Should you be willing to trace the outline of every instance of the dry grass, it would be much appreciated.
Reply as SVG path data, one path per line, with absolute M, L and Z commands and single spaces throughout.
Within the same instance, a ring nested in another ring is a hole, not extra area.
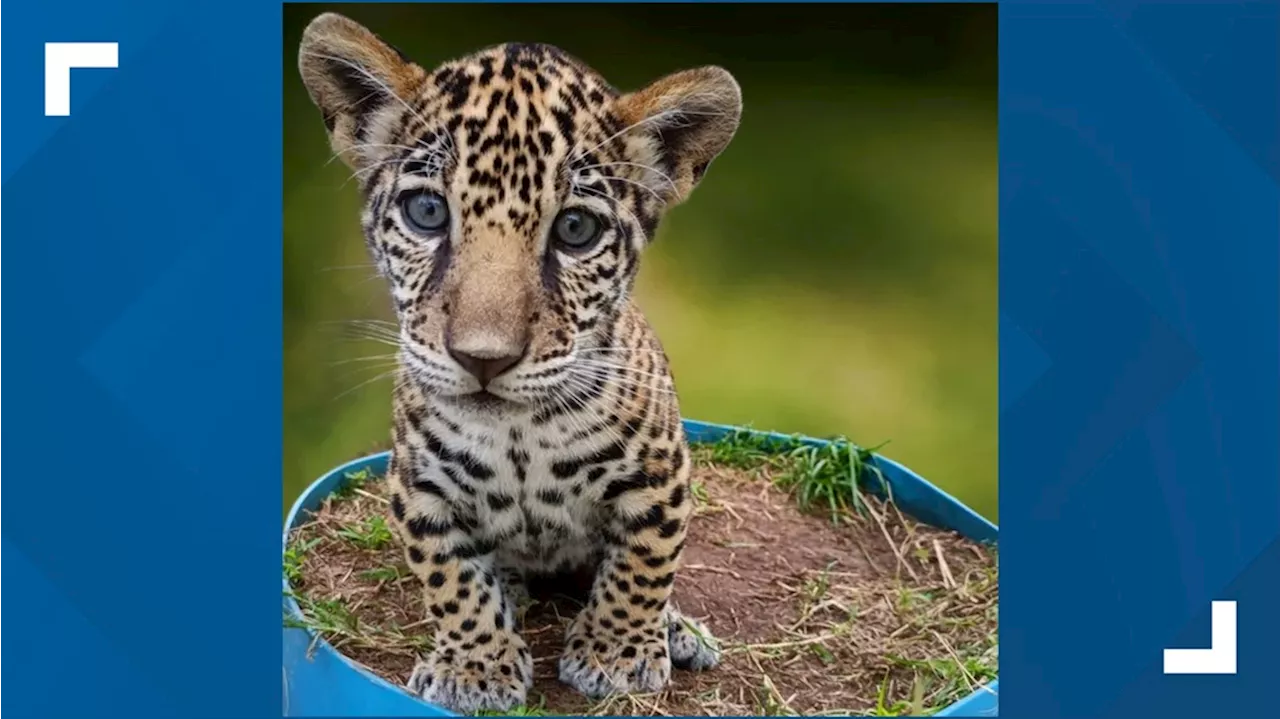
M 705 620 L 726 649 L 721 666 L 706 673 L 674 671 L 672 684 L 662 693 L 590 702 L 555 681 L 555 669 L 565 624 L 580 605 L 575 596 L 542 596 L 523 610 L 523 630 L 535 656 L 535 684 L 522 714 L 657 715 L 922 715 L 937 711 L 989 682 L 997 673 L 998 577 L 994 550 L 951 533 L 914 522 L 892 504 L 863 493 L 829 504 L 831 496 L 812 486 L 843 472 L 859 472 L 858 462 L 830 465 L 814 455 L 801 456 L 723 443 L 698 449 L 693 492 L 699 504 L 674 599 L 686 614 Z M 403 686 L 419 654 L 430 649 L 430 623 L 424 619 L 421 591 L 382 519 L 386 504 L 378 478 L 359 475 L 293 533 L 284 566 L 304 616 L 301 622 L 343 653 L 394 683 Z M 809 511 L 802 511 L 796 499 L 807 494 Z

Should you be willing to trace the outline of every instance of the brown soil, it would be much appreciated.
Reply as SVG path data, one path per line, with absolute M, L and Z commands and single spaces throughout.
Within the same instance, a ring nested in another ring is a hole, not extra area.
M 916 523 L 889 504 L 872 501 L 870 515 L 833 523 L 830 517 L 802 513 L 789 496 L 775 488 L 764 470 L 733 470 L 700 463 L 693 478 L 701 498 L 675 588 L 675 602 L 685 614 L 704 620 L 725 649 L 721 666 L 706 672 L 674 671 L 671 686 L 659 695 L 620 697 L 592 703 L 558 682 L 555 675 L 565 625 L 580 605 L 573 597 L 543 596 L 526 610 L 522 632 L 535 657 L 535 682 L 528 705 L 552 714 L 663 715 L 858 714 L 919 714 L 939 710 L 995 677 L 998 577 L 992 552 L 953 533 Z M 431 637 L 420 590 L 393 541 L 363 549 L 351 534 L 363 535 L 372 526 L 376 535 L 385 504 L 380 482 L 370 482 L 347 499 L 333 499 L 293 535 L 293 547 L 307 546 L 294 566 L 294 584 L 309 622 L 343 653 L 396 684 L 403 685 Z

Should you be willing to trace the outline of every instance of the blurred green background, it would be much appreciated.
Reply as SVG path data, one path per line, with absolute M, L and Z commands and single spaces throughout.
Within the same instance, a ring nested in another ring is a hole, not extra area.
M 686 417 L 788 432 L 848 436 L 903 462 L 989 518 L 997 518 L 997 54 L 995 5 L 468 4 L 320 5 L 284 5 L 284 271 L 285 343 L 284 492 L 286 504 L 322 472 L 388 438 L 390 380 L 368 382 L 387 367 L 348 359 L 389 351 L 348 339 L 342 320 L 392 317 L 382 282 L 372 274 L 360 234 L 358 191 L 348 169 L 331 159 L 322 124 L 296 73 L 296 51 L 303 26 L 318 13 L 333 9 L 358 20 L 427 67 L 487 45 L 514 40 L 552 43 L 581 58 L 622 90 L 636 89 L 668 72 L 714 62 L 728 68 L 742 84 L 745 107 L 740 132 L 687 203 L 669 214 L 642 265 L 637 298 L 669 350 Z

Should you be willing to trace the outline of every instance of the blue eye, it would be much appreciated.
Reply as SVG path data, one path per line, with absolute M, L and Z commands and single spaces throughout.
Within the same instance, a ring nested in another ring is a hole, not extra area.
M 449 221 L 449 209 L 446 200 L 436 193 L 427 192 L 408 196 L 401 203 L 401 212 L 404 220 L 414 231 L 425 234 L 437 233 L 446 228 Z
M 581 251 L 590 247 L 602 234 L 602 224 L 596 216 L 586 211 L 575 209 L 571 209 L 562 212 L 555 220 L 553 226 L 553 235 L 558 244 L 569 251 Z

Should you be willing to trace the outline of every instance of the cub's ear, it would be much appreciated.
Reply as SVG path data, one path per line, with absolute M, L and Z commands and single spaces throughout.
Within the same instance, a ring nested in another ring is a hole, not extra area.
M 721 67 L 709 66 L 675 73 L 661 79 L 638 91 L 619 98 L 615 107 L 622 123 L 648 133 L 655 142 L 657 157 L 637 159 L 638 163 L 654 165 L 667 176 L 657 176 L 645 184 L 663 194 L 668 203 L 675 204 L 684 200 L 700 180 L 713 160 L 726 148 L 739 126 L 742 108 L 741 90 L 733 76 Z
M 356 170 L 383 154 L 382 148 L 364 146 L 390 142 L 391 121 L 409 110 L 406 104 L 425 77 L 425 72 L 363 26 L 341 15 L 327 12 L 314 19 L 304 31 L 299 54 L 300 73 L 311 98 L 322 114 L 334 151 Z

